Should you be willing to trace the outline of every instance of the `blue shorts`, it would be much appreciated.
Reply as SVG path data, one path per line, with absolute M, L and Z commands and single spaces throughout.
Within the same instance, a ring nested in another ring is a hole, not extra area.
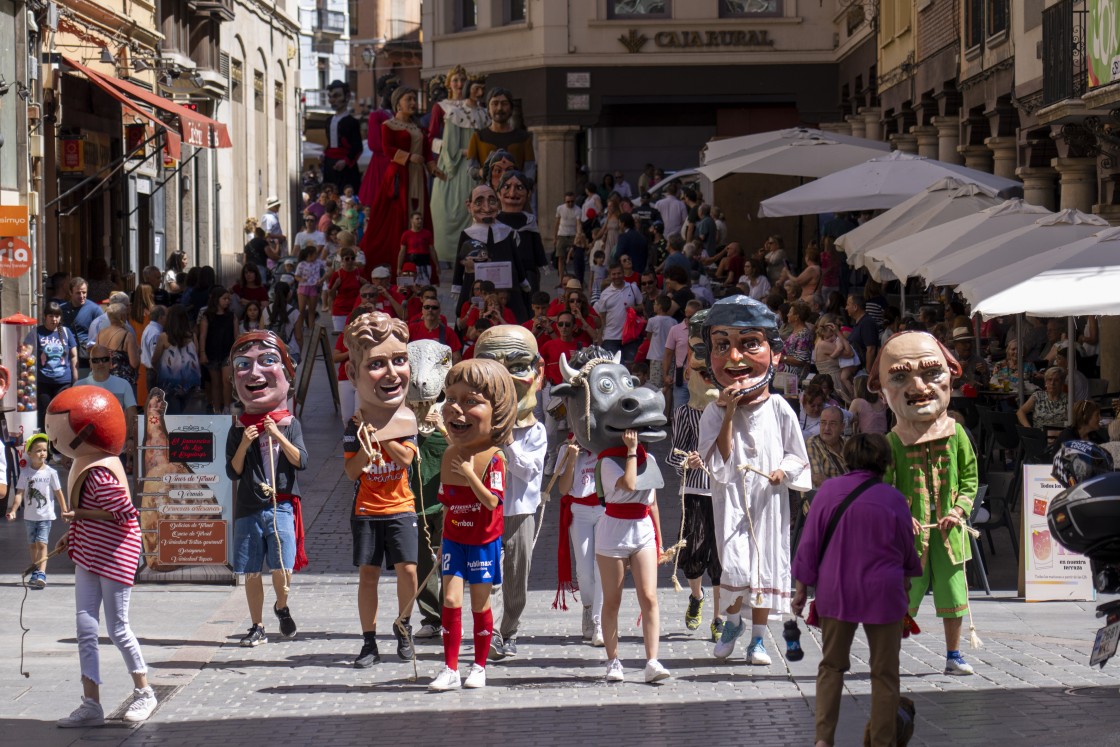
M 484 545 L 471 545 L 463 544 L 443 538 L 441 551 L 442 565 L 441 571 L 443 576 L 457 576 L 463 578 L 469 585 L 484 584 L 500 585 L 502 581 L 501 568 L 502 540 L 500 537 Z
M 234 573 L 258 573 L 267 570 L 293 569 L 296 547 L 293 508 L 291 503 L 279 503 L 275 511 L 276 525 L 274 530 L 274 509 L 270 507 L 235 520 L 232 556 Z M 278 531 L 281 546 L 277 549 L 276 536 Z
M 49 540 L 50 529 L 52 524 L 52 520 L 25 520 L 27 538 L 28 544 L 38 543 L 47 544 Z

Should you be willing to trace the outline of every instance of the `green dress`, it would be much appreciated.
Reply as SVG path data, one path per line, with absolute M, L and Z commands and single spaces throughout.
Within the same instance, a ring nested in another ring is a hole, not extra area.
M 437 166 L 446 176 L 445 181 L 437 178 L 432 181 L 430 205 L 435 250 L 439 261 L 456 262 L 460 234 L 472 222 L 466 206 L 472 190 L 476 184 L 469 174 L 470 162 L 464 154 L 475 130 L 486 127 L 489 123 L 487 114 L 480 108 L 468 108 L 460 101 L 445 100 L 438 104 L 443 110 L 442 133 L 433 133 L 443 139 Z

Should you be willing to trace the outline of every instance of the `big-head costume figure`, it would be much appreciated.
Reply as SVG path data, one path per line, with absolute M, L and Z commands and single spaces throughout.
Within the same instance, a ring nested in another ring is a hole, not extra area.
M 486 260 L 496 267 L 508 266 L 508 277 L 512 280 L 507 284 L 496 284 L 497 290 L 510 290 L 508 306 L 520 322 L 527 319 L 522 292 L 530 288 L 524 267 L 529 263 L 523 256 L 520 233 L 506 224 L 498 220 L 501 204 L 496 190 L 487 185 L 479 185 L 472 190 L 467 206 L 471 214 L 472 222 L 460 235 L 457 250 L 457 258 L 453 276 L 452 294 L 456 297 L 456 309 L 466 300 L 461 294 L 472 287 L 475 279 L 475 270 L 472 256 L 485 250 Z
M 84 698 L 81 706 L 58 725 L 76 727 L 103 723 L 103 710 L 99 702 L 100 677 L 98 635 L 101 613 L 104 608 L 108 632 L 124 659 L 136 688 L 134 699 L 141 701 L 128 720 L 144 720 L 155 706 L 155 695 L 148 686 L 144 659 L 128 621 L 130 594 L 142 548 L 137 511 L 132 502 L 126 475 L 118 455 L 124 447 L 127 431 L 124 411 L 112 393 L 95 386 L 78 386 L 62 392 L 52 399 L 46 411 L 45 427 L 53 448 L 74 460 L 68 478 L 69 511 L 62 514 L 71 524 L 57 547 L 66 549 L 75 566 L 74 579 L 78 645 Z
M 525 607 L 537 510 L 541 502 L 541 486 L 547 449 L 547 435 L 544 425 L 537 421 L 534 412 L 543 379 L 543 363 L 535 338 L 529 330 L 517 325 L 499 325 L 482 332 L 476 343 L 474 358 L 495 360 L 504 366 L 513 379 L 517 396 L 517 417 L 510 443 L 504 449 L 507 458 L 508 488 L 503 507 L 504 520 L 502 585 L 494 587 L 494 633 L 491 645 L 492 655 L 496 658 L 517 654 L 516 639 L 521 615 Z
M 971 512 L 978 485 L 977 460 L 965 430 L 948 415 L 952 379 L 959 376 L 962 369 L 953 355 L 933 336 L 923 332 L 900 332 L 887 340 L 870 372 L 868 387 L 882 393 L 897 422 L 887 437 L 893 453 L 893 465 L 883 477 L 909 498 L 916 534 L 915 545 L 923 566 L 923 576 L 911 582 L 909 615 L 915 615 L 927 590 L 932 584 L 936 616 L 943 618 L 947 649 L 946 674 L 973 674 L 973 669 L 958 653 L 963 616 L 968 612 L 968 596 L 963 564 L 971 558 L 971 547 L 962 525 Z
M 264 594 L 261 572 L 269 568 L 277 598 L 274 608 L 282 637 L 293 638 L 297 630 L 288 608 L 290 573 L 308 564 L 303 545 L 304 535 L 296 473 L 307 468 L 307 455 L 300 423 L 288 410 L 288 400 L 295 369 L 284 342 L 272 331 L 251 331 L 238 337 L 230 351 L 235 402 L 241 410 L 227 437 L 227 474 L 236 481 L 233 562 L 235 572 L 245 574 L 246 596 L 253 625 L 240 644 L 249 648 L 267 642 L 262 617 Z
M 407 324 L 377 311 L 358 316 L 345 327 L 346 345 L 351 354 L 346 373 L 356 389 L 357 414 L 347 426 L 343 438 L 346 475 L 356 482 L 351 520 L 354 565 L 359 569 L 358 608 L 364 644 L 353 664 L 361 669 L 380 661 L 375 638 L 378 604 L 377 591 L 381 569 L 386 563 L 394 568 L 397 580 L 398 617 L 403 620 L 404 631 L 395 626 L 398 656 L 405 661 L 413 658 L 410 625 L 408 619 L 417 584 L 417 528 L 415 498 L 408 477 L 417 452 L 415 414 L 405 405 L 410 383 Z
M 707 406 L 700 420 L 698 452 L 710 471 L 714 525 L 721 569 L 721 595 L 730 602 L 723 631 L 714 651 L 718 658 L 728 658 L 747 625 L 740 612 L 744 598 L 751 609 L 752 633 L 747 653 L 748 663 L 766 665 L 771 661 L 762 640 L 770 610 L 789 614 L 791 594 L 789 489 L 811 490 L 811 477 L 806 449 L 796 415 L 782 397 L 770 395 L 769 384 L 780 362 L 783 344 L 779 335 L 777 317 L 765 305 L 743 294 L 716 301 L 701 325 L 711 375 L 720 390 L 718 399 Z
M 416 512 L 421 525 L 420 544 L 417 560 L 417 578 L 429 580 L 418 593 L 417 602 L 421 617 L 421 627 L 414 635 L 418 638 L 434 637 L 439 634 L 441 626 L 441 573 L 430 573 L 442 540 L 443 517 L 439 497 L 441 461 L 449 445 L 440 410 L 436 405 L 444 389 L 447 375 L 452 365 L 452 349 L 436 340 L 415 340 L 408 343 L 408 354 L 411 370 L 407 401 L 417 420 L 417 442 L 420 460 L 411 473 L 410 483 L 416 499 Z
M 343 81 L 335 80 L 328 85 L 328 101 L 334 113 L 325 124 L 327 145 L 323 153 L 323 182 L 337 185 L 340 195 L 348 185 L 357 193 L 360 189 L 362 180 L 358 162 L 363 150 L 360 123 L 350 112 L 350 86 Z

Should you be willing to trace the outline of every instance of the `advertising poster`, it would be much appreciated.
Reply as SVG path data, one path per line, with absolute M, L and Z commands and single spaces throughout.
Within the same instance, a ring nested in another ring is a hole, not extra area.
M 1087 43 L 1086 63 L 1088 67 L 1088 87 L 1096 87 L 1120 79 L 1120 0 L 1088 0 Z
M 138 483 L 141 487 L 141 525 L 146 565 L 153 571 L 166 572 L 186 566 L 227 565 L 233 518 L 232 482 L 225 473 L 225 444 L 232 417 L 228 415 L 165 415 L 166 405 L 163 390 L 151 389 L 139 425 L 140 446 Z
M 1023 533 L 1022 546 L 1025 559 L 1025 601 L 1092 601 L 1095 597 L 1089 560 L 1083 556 L 1069 551 L 1062 547 L 1052 538 L 1047 522 L 1046 515 L 1051 500 L 1063 491 L 1063 487 L 1051 476 L 1051 465 L 1023 465 L 1023 494 L 1022 523 Z

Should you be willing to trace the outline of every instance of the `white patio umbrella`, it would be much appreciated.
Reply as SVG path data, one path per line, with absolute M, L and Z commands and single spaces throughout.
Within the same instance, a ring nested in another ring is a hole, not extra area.
M 984 241 L 941 256 L 920 266 L 918 272 L 927 282 L 938 285 L 956 285 L 992 272 L 1007 271 L 1016 263 L 1032 256 L 1091 236 L 1109 225 L 1103 218 L 1071 209 L 1067 209 L 1040 218 L 1030 224 Z
M 701 164 L 706 165 L 729 156 L 767 149 L 796 140 L 812 138 L 823 138 L 842 144 L 857 145 L 876 149 L 886 155 L 890 147 L 888 143 L 834 133 L 828 133 L 818 129 L 806 128 L 789 128 L 709 141 L 701 152 Z
M 916 275 L 918 268 L 930 260 L 1030 224 L 1042 216 L 1052 214 L 1047 209 L 1024 202 L 1020 199 L 1013 199 L 981 211 L 879 246 L 865 253 L 865 261 L 872 261 L 884 264 L 896 277 L 905 278 Z
M 992 187 L 1004 197 L 1021 195 L 1022 183 L 961 166 L 902 152 L 896 151 L 884 156 L 873 158 L 861 164 L 828 175 L 815 181 L 762 201 L 759 213 L 761 217 L 780 217 L 823 213 L 890 209 L 919 193 L 946 176 L 954 176 L 964 181 Z
M 821 177 L 866 161 L 882 153 L 882 149 L 874 146 L 878 144 L 867 141 L 870 145 L 843 143 L 825 136 L 811 136 L 794 139 L 766 148 L 737 153 L 706 163 L 695 170 L 714 181 L 733 173 L 751 173 L 811 177 Z
M 1087 238 L 1021 260 L 1010 266 L 963 283 L 958 288 L 972 304 L 974 311 L 988 317 L 1021 313 L 1050 317 L 1090 315 L 1120 315 L 1120 228 L 1106 228 Z
M 992 187 L 964 182 L 954 177 L 945 177 L 925 190 L 837 239 L 836 246 L 846 253 L 849 264 L 855 267 L 866 267 L 877 280 L 893 278 L 894 272 L 883 271 L 882 262 L 868 259 L 867 253 L 878 247 L 899 239 L 909 237 L 927 228 L 934 227 L 1002 203 Z

